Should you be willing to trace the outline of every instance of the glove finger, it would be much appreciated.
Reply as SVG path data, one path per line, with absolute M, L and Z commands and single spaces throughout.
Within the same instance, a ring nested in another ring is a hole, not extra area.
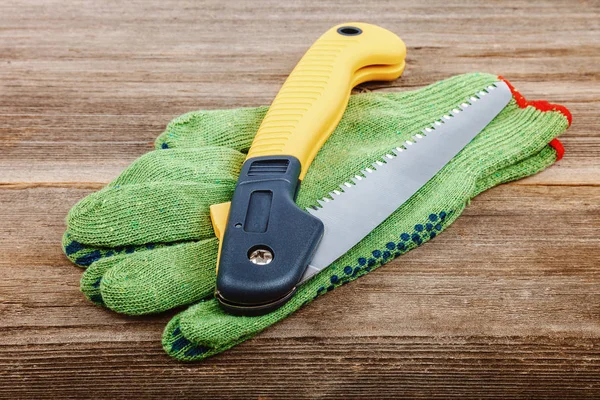
M 106 195 L 107 189 L 89 196 L 74 207 L 67 219 L 70 229 L 63 237 L 63 249 L 69 259 L 80 266 L 87 266 L 103 257 L 117 254 L 123 251 L 130 253 L 147 249 L 145 244 L 135 244 L 144 242 L 133 228 L 137 223 L 136 216 L 144 212 L 144 207 L 154 204 L 160 204 L 164 202 L 163 191 L 170 192 L 169 186 L 176 185 L 179 189 L 171 194 L 197 192 L 207 185 L 199 185 L 195 190 L 190 186 L 178 184 L 183 183 L 192 185 L 196 183 L 223 185 L 216 193 L 228 193 L 235 182 L 245 156 L 231 149 L 213 147 L 201 149 L 186 149 L 151 152 L 139 158 L 113 182 L 108 186 L 120 190 L 121 195 L 113 191 L 111 196 Z M 110 236 L 117 229 L 128 236 L 129 240 L 118 243 L 118 239 L 109 244 L 99 239 Z M 121 218 L 121 224 L 115 219 L 111 225 L 110 220 L 116 211 L 115 204 L 119 207 L 120 213 L 133 225 L 128 229 L 123 230 L 123 224 L 127 222 Z M 132 204 L 130 197 L 139 190 L 152 193 L 143 200 L 141 209 L 139 203 Z M 97 215 L 108 223 L 98 225 L 90 222 Z M 175 199 L 174 202 L 177 207 L 185 206 L 188 202 Z M 149 247 L 163 246 L 162 243 L 147 242 Z M 205 231 L 209 224 L 208 219 L 202 218 Z M 94 208 L 97 203 L 102 204 L 101 210 Z M 165 208 L 172 207 L 172 203 L 164 203 Z M 168 240 L 167 237 L 159 237 L 160 241 Z M 183 235 L 184 239 L 195 236 L 191 235 Z M 90 215 L 90 205 L 95 211 Z M 108 215 L 101 215 L 105 209 Z M 117 247 L 100 247 L 109 245 Z M 81 224 L 85 229 L 82 233 Z M 179 223 L 179 229 L 184 229 Z M 168 227 L 169 221 L 164 225 Z
M 358 245 L 327 269 L 302 286 L 290 301 L 280 308 L 269 314 L 256 317 L 233 316 L 222 311 L 216 300 L 212 299 L 196 304 L 174 317 L 167 326 L 163 335 L 163 346 L 167 353 L 180 360 L 189 361 L 202 359 L 223 351 L 250 338 L 274 323 L 286 317 L 315 298 L 365 274 L 377 267 L 433 238 L 447 226 L 456 219 L 464 207 L 464 201 L 457 209 L 445 211 L 429 212 L 433 210 L 439 210 L 439 201 L 428 193 L 416 200 L 424 206 L 418 208 L 413 205 L 400 207 L 405 211 L 398 217 L 384 222 L 387 226 L 372 232 L 370 236 L 380 236 L 374 240 L 368 237 L 365 243 L 378 242 L 385 244 L 379 249 L 368 249 L 363 245 Z M 551 146 L 547 146 L 536 154 L 484 177 L 475 185 L 479 192 L 498 184 L 530 175 L 544 169 L 556 160 L 557 153 Z M 392 232 L 391 236 L 382 235 L 381 232 Z M 404 232 L 397 237 L 397 232 Z M 454 182 L 447 186 L 454 186 Z
M 113 247 L 128 245 L 141 245 L 149 243 L 197 240 L 214 236 L 209 214 L 209 205 L 230 201 L 235 185 L 233 181 L 218 183 L 172 183 L 168 185 L 161 183 L 153 183 L 106 188 L 83 199 L 68 213 L 67 224 L 71 237 L 78 242 L 92 246 Z
M 237 151 L 221 148 L 156 151 L 144 155 L 107 187 L 86 197 L 74 206 L 66 219 L 71 239 L 89 246 L 109 247 L 184 240 L 195 240 L 212 236 L 213 232 L 208 214 L 208 207 L 212 204 L 230 200 L 244 156 Z
M 188 242 L 133 254 L 124 254 L 102 259 L 92 264 L 84 273 L 81 280 L 81 291 L 93 302 L 104 305 L 117 312 L 132 315 L 155 313 L 197 301 L 210 295 L 214 292 L 216 277 L 215 271 L 218 243 L 216 237 L 196 242 Z
M 231 148 L 246 154 L 268 108 L 264 106 L 255 108 L 243 108 L 228 110 L 197 111 L 188 113 L 176 118 L 169 123 L 165 131 L 155 140 L 155 149 L 182 148 L 198 148 L 206 146 L 218 146 Z
M 99 305 L 104 305 L 104 301 L 101 293 L 100 286 L 103 275 L 110 269 L 121 262 L 125 258 L 129 256 L 127 253 L 122 253 L 98 260 L 90 264 L 89 268 L 85 270 L 80 281 L 80 289 L 89 300 Z
M 97 261 L 106 257 L 111 257 L 123 254 L 131 254 L 163 247 L 173 244 L 167 243 L 149 243 L 141 245 L 134 245 L 111 247 L 103 247 L 86 245 L 74 239 L 70 232 L 67 230 L 63 236 L 62 243 L 64 253 L 70 261 L 81 267 L 87 267 Z
M 153 182 L 161 182 L 166 184 L 174 182 L 198 183 L 202 182 L 213 183 L 221 181 L 236 181 L 242 164 L 245 158 L 244 154 L 228 148 L 211 146 L 199 149 L 174 149 L 159 151 L 153 151 L 145 154 L 136 160 L 117 178 L 109 184 L 110 187 Z

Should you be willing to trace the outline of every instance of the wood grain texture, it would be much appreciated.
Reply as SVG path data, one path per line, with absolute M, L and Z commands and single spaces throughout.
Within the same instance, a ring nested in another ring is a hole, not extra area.
M 0 398 L 341 398 L 600 398 L 600 115 L 600 4 L 596 1 L 429 1 L 155 1 L 118 2 L 20 0 L 0 3 Z M 136 158 L 145 153 L 170 119 L 189 110 L 255 106 L 269 103 L 291 69 L 316 37 L 335 23 L 354 20 L 376 23 L 400 34 L 409 48 L 405 75 L 393 84 L 369 83 L 358 90 L 403 90 L 418 87 L 463 72 L 479 71 L 503 74 L 529 99 L 544 98 L 568 106 L 575 122 L 562 139 L 567 151 L 564 159 L 539 175 L 490 190 L 473 201 L 462 216 L 445 234 L 357 281 L 331 293 L 240 346 L 198 364 L 180 364 L 166 357 L 160 345 L 161 331 L 174 312 L 148 317 L 123 317 L 89 304 L 78 291 L 81 270 L 66 261 L 59 246 L 67 210 L 78 200 L 107 183 Z

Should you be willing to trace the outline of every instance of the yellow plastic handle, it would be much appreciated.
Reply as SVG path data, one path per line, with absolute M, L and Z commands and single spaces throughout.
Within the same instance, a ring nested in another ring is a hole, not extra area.
M 405 63 L 403 61 L 401 64 L 387 65 L 375 65 L 365 67 L 357 71 L 352 80 L 352 87 L 353 87 L 361 83 L 373 80 L 380 80 L 384 81 L 397 79 L 402 73 L 405 67 Z M 211 218 L 215 234 L 219 240 L 222 240 L 230 207 L 230 202 L 212 205 L 211 204 L 210 209 Z
M 404 72 L 406 48 L 403 41 L 394 34 L 382 28 L 373 25 L 361 23 L 346 23 L 335 27 L 324 34 L 309 50 L 287 80 L 271 106 L 260 128 L 247 158 L 263 155 L 294 155 L 302 162 L 302 179 L 319 149 L 336 127 L 345 110 L 351 90 L 356 85 L 373 80 L 382 80 L 387 81 L 396 79 Z M 212 205 L 210 209 L 211 219 L 216 236 L 222 241 L 230 208 L 230 202 Z M 324 77 L 318 81 L 323 84 L 323 90 L 316 94 L 303 95 L 304 85 L 311 86 L 311 77 L 315 81 L 316 75 Z M 345 27 L 356 27 L 362 31 L 360 35 L 348 36 L 337 33 Z M 271 142 L 281 139 L 279 144 L 273 147 Z M 295 149 L 296 142 L 300 142 L 300 146 Z M 336 57 L 321 57 L 328 54 Z M 316 74 L 310 75 L 311 69 Z M 297 78 L 291 79 L 294 74 Z
M 290 155 L 299 159 L 302 166 L 300 180 L 304 177 L 310 164 L 323 144 L 336 127 L 346 108 L 352 87 L 356 84 L 375 79 L 383 79 L 388 80 L 397 78 L 403 72 L 406 48 L 402 40 L 390 31 L 377 26 L 364 23 L 346 23 L 332 28 L 320 37 L 305 54 L 289 76 L 270 107 L 260 127 L 249 151 L 248 158 L 277 155 Z

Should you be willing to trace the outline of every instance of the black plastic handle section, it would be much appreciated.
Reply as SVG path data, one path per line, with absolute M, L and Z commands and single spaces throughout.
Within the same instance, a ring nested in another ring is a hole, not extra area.
M 216 297 L 224 308 L 231 313 L 246 315 L 263 314 L 279 307 L 292 296 L 323 235 L 324 227 L 322 221 L 296 206 L 295 199 L 300 182 L 298 178 L 301 170 L 300 160 L 292 156 L 264 156 L 245 160 L 232 200 L 227 224 L 223 240 L 216 285 Z

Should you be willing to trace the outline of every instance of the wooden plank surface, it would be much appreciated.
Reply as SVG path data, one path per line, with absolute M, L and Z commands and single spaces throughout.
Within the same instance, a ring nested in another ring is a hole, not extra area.
M 600 114 L 600 3 L 596 1 L 421 1 L 140 1 L 120 2 L 19 0 L 0 3 L 0 398 L 85 397 L 120 398 L 397 398 L 401 397 L 518 398 L 600 398 Z M 81 270 L 67 262 L 59 247 L 66 212 L 79 199 L 106 184 L 136 158 L 145 153 L 170 119 L 187 111 L 268 104 L 308 45 L 331 25 L 352 19 L 376 23 L 398 33 L 409 46 L 405 76 L 390 85 L 369 83 L 361 89 L 393 91 L 415 88 L 456 74 L 473 71 L 498 73 L 510 79 L 529 99 L 544 98 L 568 106 L 575 121 L 563 138 L 567 152 L 564 159 L 539 175 L 490 190 L 473 201 L 462 216 L 445 234 L 361 279 L 331 293 L 244 344 L 198 364 L 180 364 L 166 357 L 160 345 L 162 329 L 174 312 L 148 317 L 124 317 L 90 305 L 78 291 Z

